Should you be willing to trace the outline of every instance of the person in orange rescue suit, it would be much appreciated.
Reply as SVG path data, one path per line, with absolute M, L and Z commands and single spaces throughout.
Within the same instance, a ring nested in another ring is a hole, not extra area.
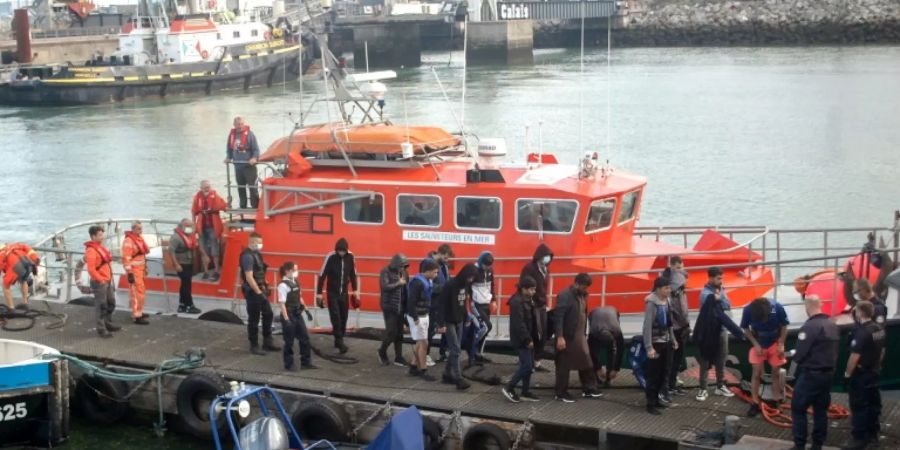
M 22 298 L 22 307 L 27 309 L 28 287 L 33 284 L 33 276 L 36 275 L 40 259 L 39 254 L 26 244 L 20 243 L 12 243 L 0 246 L 0 270 L 3 274 L 3 292 L 8 309 L 14 309 L 14 303 L 11 290 L 12 285 L 18 282 L 20 286 Z
M 220 274 L 220 242 L 223 231 L 223 224 L 219 213 L 228 209 L 225 200 L 212 189 L 209 180 L 202 180 L 200 190 L 194 195 L 191 211 L 198 228 L 200 249 L 203 256 L 203 280 L 218 281 Z M 210 259 L 213 264 L 213 271 L 210 272 Z
M 143 228 L 141 221 L 133 221 L 130 232 L 126 230 L 122 245 L 122 262 L 127 275 L 129 286 L 129 294 L 132 319 L 135 324 L 144 325 L 149 324 L 143 310 L 146 295 L 145 278 L 147 272 L 146 259 L 149 249 L 142 235 Z
M 113 325 L 111 319 L 116 306 L 115 293 L 112 284 L 112 272 L 111 268 L 112 254 L 103 244 L 105 233 L 103 227 L 95 225 L 89 228 L 90 240 L 84 243 L 86 248 L 84 259 L 90 277 L 90 287 L 95 299 L 95 315 L 97 327 L 97 333 L 104 338 L 112 337 L 111 332 L 119 331 L 121 327 Z
M 247 194 L 249 190 L 250 208 L 256 209 L 258 205 L 257 174 L 256 164 L 260 154 L 257 139 L 242 117 L 234 117 L 234 128 L 230 131 L 227 143 L 227 155 L 225 163 L 234 165 L 235 180 L 238 187 L 238 192 L 241 209 L 247 209 Z

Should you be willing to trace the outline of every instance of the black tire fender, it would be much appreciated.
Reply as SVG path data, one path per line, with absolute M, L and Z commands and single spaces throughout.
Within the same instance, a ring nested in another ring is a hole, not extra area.
M 129 401 L 125 398 L 128 393 L 128 387 L 126 382 L 84 373 L 76 380 L 75 395 L 73 405 L 78 412 L 91 423 L 106 425 L 113 424 L 122 419 L 129 410 Z
M 292 424 L 303 439 L 312 440 L 326 439 L 335 442 L 349 442 L 351 429 L 351 424 L 348 413 L 340 404 L 328 399 L 313 399 L 300 402 L 291 417 Z
M 441 438 L 442 430 L 439 424 L 434 420 L 426 416 L 422 416 L 422 426 L 424 449 L 427 450 L 440 450 L 443 446 L 443 441 Z
M 242 325 L 245 323 L 237 315 L 230 311 L 223 309 L 215 309 L 203 313 L 197 318 L 200 320 L 211 321 L 216 322 L 238 324 Z
M 501 450 L 508 450 L 511 446 L 510 438 L 507 432 L 495 424 L 489 423 L 481 423 L 470 428 L 466 433 L 463 442 L 463 450 L 480 450 L 488 448 L 495 448 Z
M 196 437 L 203 439 L 212 439 L 212 430 L 210 418 L 208 414 L 209 405 L 216 396 L 221 395 L 229 391 L 229 386 L 223 377 L 215 374 L 203 372 L 198 372 L 190 375 L 179 384 L 176 395 L 176 405 L 180 421 L 185 431 Z M 224 414 L 220 414 L 217 421 L 217 428 L 221 437 L 227 425 Z

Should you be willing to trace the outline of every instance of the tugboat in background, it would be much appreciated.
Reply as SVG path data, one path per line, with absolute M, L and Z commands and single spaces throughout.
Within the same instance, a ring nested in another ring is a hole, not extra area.
M 48 106 L 102 104 L 132 99 L 197 93 L 209 95 L 216 91 L 231 90 L 245 91 L 253 87 L 268 86 L 294 80 L 300 75 L 301 65 L 305 69 L 312 57 L 312 46 L 305 48 L 289 23 L 281 21 L 277 27 L 243 16 L 237 16 L 224 8 L 224 2 L 190 0 L 188 14 L 181 15 L 171 2 L 169 7 L 151 0 L 141 0 L 135 17 L 121 28 L 118 51 L 107 58 L 98 57 L 81 65 L 51 65 L 22 67 L 10 76 L 10 81 L 0 85 L 0 104 L 23 106 Z

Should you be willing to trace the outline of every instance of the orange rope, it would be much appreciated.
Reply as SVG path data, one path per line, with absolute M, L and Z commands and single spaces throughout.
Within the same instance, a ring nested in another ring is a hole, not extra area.
M 763 419 L 772 425 L 781 428 L 792 428 L 791 405 L 787 402 L 783 403 L 778 407 L 773 407 L 765 402 L 760 402 L 759 406 Z M 845 419 L 850 415 L 849 411 L 845 408 L 839 405 L 831 403 L 828 409 L 828 419 L 833 420 Z M 736 396 L 747 403 L 752 404 L 754 403 L 751 395 L 735 385 L 729 388 Z M 786 399 L 793 399 L 793 389 L 789 386 L 785 386 L 785 393 Z M 810 408 L 809 413 L 812 412 Z

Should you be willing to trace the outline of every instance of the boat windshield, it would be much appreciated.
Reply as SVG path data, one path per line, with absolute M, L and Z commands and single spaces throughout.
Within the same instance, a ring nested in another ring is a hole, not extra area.
M 517 227 L 518 231 L 556 233 L 568 233 L 572 231 L 578 207 L 578 202 L 571 200 L 533 199 L 518 199 L 517 204 Z
M 418 226 L 439 227 L 441 224 L 441 199 L 439 196 L 427 195 L 420 195 L 402 194 L 397 197 L 398 206 L 397 209 L 397 219 L 399 224 L 409 226 Z
M 585 232 L 593 232 L 609 228 L 612 222 L 616 204 L 616 200 L 612 197 L 607 199 L 602 199 L 594 200 L 591 204 L 585 228 Z
M 640 191 L 632 191 L 622 196 L 622 205 L 617 222 L 620 224 L 634 218 L 637 207 Z

